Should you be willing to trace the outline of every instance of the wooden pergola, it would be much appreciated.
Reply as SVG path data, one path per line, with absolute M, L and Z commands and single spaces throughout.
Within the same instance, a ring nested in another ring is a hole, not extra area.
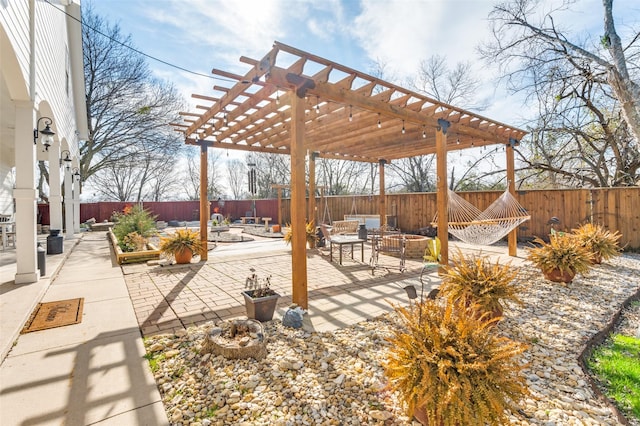
M 430 154 L 437 155 L 437 172 L 438 236 L 442 243 L 442 264 L 448 263 L 447 203 L 447 151 L 498 144 L 506 146 L 507 174 L 510 192 L 514 192 L 514 147 L 527 132 L 444 103 L 361 72 L 275 41 L 272 49 L 260 60 L 243 57 L 239 60 L 250 68 L 243 76 L 213 68 L 212 73 L 231 82 L 230 87 L 213 86 L 221 95 L 217 97 L 193 94 L 204 103 L 196 106 L 197 112 L 182 112 L 183 123 L 170 123 L 178 131 L 184 133 L 187 144 L 201 146 L 201 191 L 200 225 L 203 242 L 207 237 L 207 175 L 207 151 L 209 147 L 291 155 L 292 293 L 293 302 L 304 308 L 308 308 L 305 225 L 306 219 L 306 197 L 305 164 L 309 161 L 309 194 L 315 194 L 315 159 L 324 158 L 378 163 L 380 179 L 380 224 L 385 224 L 384 170 L 387 163 L 401 158 Z M 516 229 L 509 234 L 509 255 L 516 255 Z M 207 261 L 206 249 L 201 255 Z

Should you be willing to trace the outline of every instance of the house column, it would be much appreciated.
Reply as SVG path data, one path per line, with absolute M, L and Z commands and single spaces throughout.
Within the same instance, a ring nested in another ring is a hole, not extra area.
M 60 142 L 56 141 L 49 148 L 48 154 L 49 168 L 49 224 L 52 229 L 58 229 L 62 230 L 62 198 L 61 189 L 62 183 L 60 179 Z
M 447 131 L 450 125 L 448 121 L 442 119 L 438 119 L 438 126 L 436 130 L 436 139 L 435 143 L 436 147 L 437 173 L 437 211 L 438 215 L 437 226 L 437 235 L 441 243 L 441 256 L 440 265 L 448 265 L 448 204 L 447 161 Z
M 36 119 L 33 101 L 16 101 L 15 106 L 15 133 L 14 140 L 16 172 L 16 182 L 13 194 L 15 200 L 16 258 L 17 271 L 15 277 L 15 284 L 32 283 L 39 280 L 39 272 L 37 268 L 37 237 L 36 233 L 37 211 L 36 201 L 37 197 L 36 184 L 36 146 L 33 141 Z
M 80 178 L 72 176 L 72 181 L 74 181 L 73 186 L 73 213 L 74 233 L 80 233 L 81 229 L 80 228 L 80 202 L 79 198 L 80 194 Z
M 63 168 L 64 184 L 64 202 L 65 232 L 65 239 L 69 240 L 75 238 L 74 231 L 73 210 L 74 210 L 73 204 L 72 185 L 72 178 L 71 171 L 65 167 Z

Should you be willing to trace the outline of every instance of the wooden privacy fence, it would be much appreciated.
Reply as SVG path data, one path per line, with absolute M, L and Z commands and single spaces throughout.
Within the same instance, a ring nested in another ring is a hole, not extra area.
M 619 231 L 622 235 L 621 244 L 634 249 L 640 248 L 640 188 L 636 187 L 618 188 L 516 191 L 516 199 L 531 214 L 531 220 L 518 227 L 518 240 L 530 240 L 537 236 L 545 238 L 550 233 L 550 227 L 547 223 L 551 217 L 556 217 L 561 221 L 554 229 L 568 231 L 587 221 L 599 224 L 612 231 Z M 397 222 L 400 229 L 407 232 L 413 232 L 430 225 L 436 213 L 436 193 L 404 193 L 386 195 L 386 215 L 397 216 Z M 328 222 L 329 217 L 333 220 L 342 220 L 346 214 L 378 214 L 378 195 L 369 196 L 330 196 L 316 199 L 317 210 L 315 216 L 317 223 Z M 459 192 L 463 198 L 483 211 L 503 192 L 497 191 Z M 282 200 L 283 222 L 289 222 L 289 200 Z
M 554 228 L 568 231 L 582 223 L 589 221 L 600 224 L 612 231 L 618 230 L 622 235 L 621 244 L 636 249 L 640 249 L 640 187 L 619 188 L 516 191 L 516 199 L 531 214 L 531 220 L 518 227 L 518 240 L 530 240 L 536 236 L 545 237 L 550 233 L 550 227 L 547 223 L 551 217 L 557 217 L 561 222 Z M 386 215 L 396 216 L 398 226 L 402 231 L 413 232 L 430 225 L 436 211 L 436 193 L 431 193 L 386 194 Z M 329 196 L 316 199 L 315 223 L 327 223 L 331 220 L 343 220 L 345 215 L 358 214 L 378 214 L 378 195 L 365 196 Z M 199 220 L 199 201 L 168 201 L 164 202 L 146 202 L 142 205 L 163 221 L 175 220 L 184 221 Z M 81 223 L 93 217 L 99 222 L 109 219 L 114 211 L 121 211 L 126 206 L 134 203 L 112 202 L 82 203 L 80 211 Z M 228 200 L 221 208 L 217 201 L 210 201 L 210 213 L 218 206 L 221 213 L 233 220 L 238 219 L 253 209 L 253 200 Z M 501 191 L 479 191 L 458 193 L 465 199 L 483 211 L 500 195 Z M 271 217 L 276 223 L 278 215 L 277 199 L 255 200 L 257 217 Z M 290 222 L 290 199 L 282 199 L 282 224 Z M 42 224 L 49 224 L 48 204 L 38 205 Z

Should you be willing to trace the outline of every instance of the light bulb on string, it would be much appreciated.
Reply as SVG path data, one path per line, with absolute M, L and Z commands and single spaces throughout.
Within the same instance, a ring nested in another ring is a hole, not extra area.
M 377 127 L 379 128 L 383 127 L 381 125 L 380 113 L 378 113 L 378 118 Z
M 352 105 L 350 105 L 349 118 L 349 122 L 352 122 L 353 121 L 352 110 Z
M 276 105 L 280 105 L 279 90 L 277 90 L 276 97 Z
M 402 134 L 405 134 L 406 130 L 405 129 L 405 122 L 403 119 L 402 131 L 401 129 Z
M 426 132 L 424 124 L 423 127 L 422 137 L 426 139 Z
M 460 143 L 459 137 L 456 141 L 456 144 L 459 145 Z
M 316 111 L 316 113 L 320 113 L 319 101 L 319 97 L 317 95 Z

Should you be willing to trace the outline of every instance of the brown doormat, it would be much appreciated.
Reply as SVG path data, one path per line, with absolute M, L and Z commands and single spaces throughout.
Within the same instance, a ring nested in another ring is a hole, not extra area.
M 52 328 L 80 323 L 82 320 L 82 314 L 84 298 L 73 299 L 44 303 L 39 303 L 21 333 L 22 334 Z

